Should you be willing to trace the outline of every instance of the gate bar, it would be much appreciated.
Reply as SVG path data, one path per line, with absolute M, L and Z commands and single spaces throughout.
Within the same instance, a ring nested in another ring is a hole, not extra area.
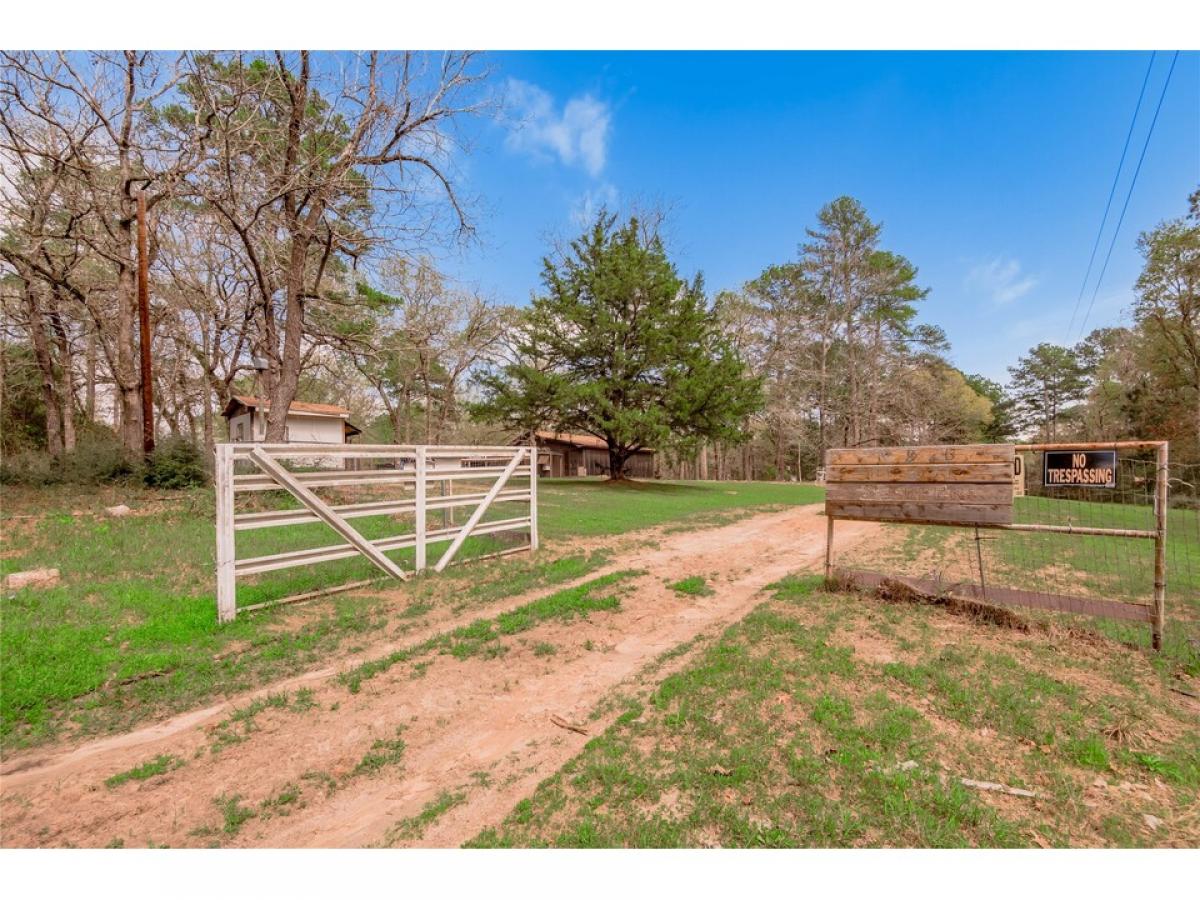
M 434 568 L 436 572 L 441 573 L 450 562 L 507 482 L 522 460 L 528 453 L 527 448 L 519 448 L 500 476 L 446 550 Z
M 398 579 L 405 580 L 408 575 L 358 532 L 329 506 L 257 447 L 249 454 L 251 460 L 348 541 L 380 569 Z

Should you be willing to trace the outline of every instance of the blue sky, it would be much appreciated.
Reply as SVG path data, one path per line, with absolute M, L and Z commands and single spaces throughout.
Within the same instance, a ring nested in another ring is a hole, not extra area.
M 669 233 L 672 255 L 686 275 L 702 270 L 709 292 L 738 286 L 772 263 L 791 259 L 821 204 L 848 193 L 885 225 L 883 244 L 917 264 L 920 284 L 931 289 L 920 319 L 945 328 L 957 366 L 1002 380 L 1017 356 L 1039 341 L 1068 342 L 1068 326 L 1150 55 L 1137 53 L 633 53 L 527 53 L 491 54 L 492 82 L 505 89 L 507 114 L 473 128 L 473 149 L 460 165 L 464 188 L 478 197 L 480 243 L 446 262 L 451 273 L 497 299 L 523 303 L 536 288 L 549 237 L 574 234 L 581 215 L 601 204 L 662 203 L 672 209 Z M 1184 214 L 1187 196 L 1200 182 L 1200 53 L 1181 53 L 1087 329 L 1120 321 L 1139 269 L 1135 236 L 1161 220 Z M 1084 303 L 1088 301 L 1173 54 L 1158 52 Z

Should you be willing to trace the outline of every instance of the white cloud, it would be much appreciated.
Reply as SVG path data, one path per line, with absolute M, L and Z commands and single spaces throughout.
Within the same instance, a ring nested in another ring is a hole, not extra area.
M 537 85 L 510 78 L 507 85 L 507 106 L 512 117 L 506 143 L 509 148 L 541 157 L 557 157 L 564 165 L 579 165 L 592 176 L 597 177 L 604 170 L 612 119 L 610 106 L 587 93 L 569 99 L 559 112 L 553 96 Z
M 570 216 L 572 223 L 578 227 L 585 227 L 591 225 L 594 221 L 601 208 L 606 208 L 611 212 L 616 207 L 618 199 L 618 190 L 611 184 L 605 183 L 593 189 L 589 189 L 582 194 L 571 209 Z
M 1006 260 L 999 257 L 986 263 L 975 266 L 968 273 L 965 280 L 967 288 L 977 293 L 985 294 L 995 303 L 1001 305 L 1010 303 L 1028 294 L 1037 284 L 1036 277 L 1022 274 L 1020 263 L 1014 259 Z

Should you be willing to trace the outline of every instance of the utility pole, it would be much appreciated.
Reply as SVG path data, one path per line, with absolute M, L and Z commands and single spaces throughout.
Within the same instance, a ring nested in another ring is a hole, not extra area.
M 153 386 L 150 335 L 147 232 L 145 194 L 144 189 L 138 191 L 137 204 L 138 291 L 143 427 L 143 449 L 148 456 L 154 449 Z

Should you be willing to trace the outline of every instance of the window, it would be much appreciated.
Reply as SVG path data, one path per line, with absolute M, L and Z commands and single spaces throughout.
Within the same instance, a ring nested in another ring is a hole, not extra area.
M 238 442 L 244 442 L 245 438 L 245 427 L 244 423 L 238 423 L 236 427 L 236 436 L 235 440 Z

